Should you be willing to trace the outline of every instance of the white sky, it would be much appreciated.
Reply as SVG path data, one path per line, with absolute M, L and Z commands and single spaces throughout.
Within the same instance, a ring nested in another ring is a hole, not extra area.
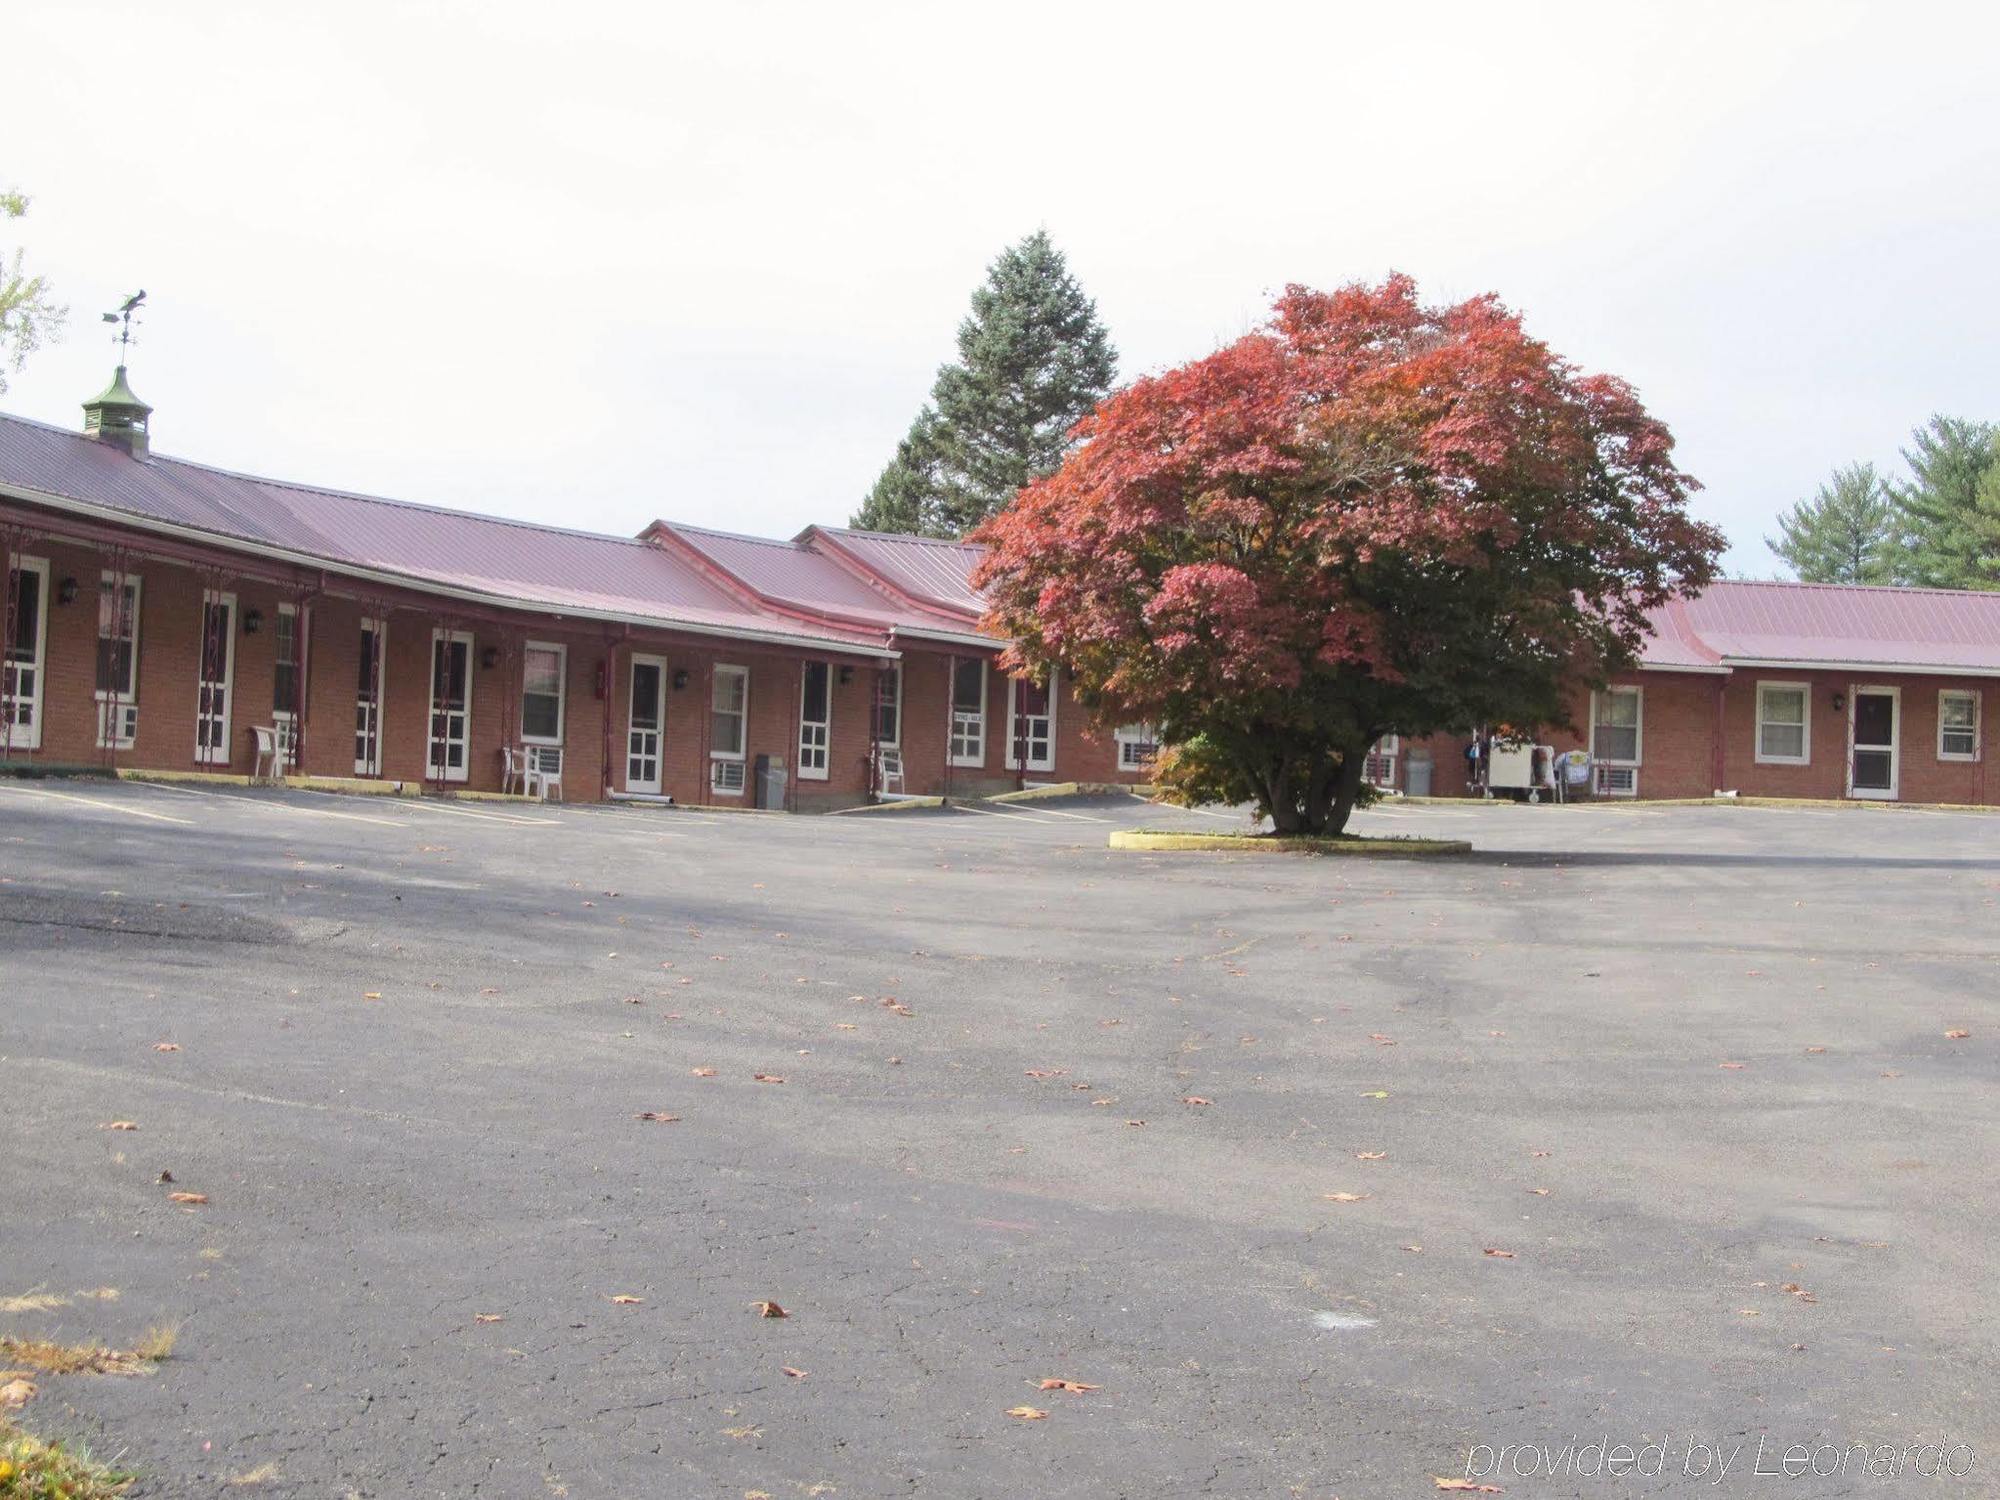
M 13 0 L 0 23 L 10 61 L 0 99 L 0 179 L 35 196 L 31 217 L 12 229 L 73 308 L 69 337 L 12 379 L 8 411 L 72 425 L 114 362 L 98 313 L 142 285 L 151 305 L 131 378 L 152 405 L 158 451 L 258 473 L 628 534 L 656 515 L 774 535 L 849 516 L 922 400 L 988 260 L 1006 243 L 1046 225 L 1097 302 L 1131 376 L 1200 355 L 1246 330 L 1287 280 L 1326 286 L 1401 268 L 1438 299 L 1495 289 L 1563 354 L 1635 381 L 1706 488 L 1697 509 L 1730 533 L 1733 571 L 1769 575 L 1769 518 L 1846 459 L 1892 461 L 1909 428 L 1933 410 L 2000 419 L 2000 12 L 1990 5 L 1704 4 L 909 5 L 399 3 L 162 5 Z

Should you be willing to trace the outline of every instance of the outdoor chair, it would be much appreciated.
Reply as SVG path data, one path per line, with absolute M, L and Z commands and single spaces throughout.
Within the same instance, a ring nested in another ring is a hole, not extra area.
M 252 780 L 277 779 L 281 766 L 279 734 L 276 726 L 254 726 L 250 731 L 254 738 L 255 750 Z

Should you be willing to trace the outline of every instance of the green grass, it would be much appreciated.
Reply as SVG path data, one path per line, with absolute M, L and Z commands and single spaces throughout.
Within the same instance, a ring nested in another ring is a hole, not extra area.
M 137 1477 L 95 1460 L 84 1447 L 42 1440 L 0 1416 L 0 1500 L 108 1500 L 124 1494 Z

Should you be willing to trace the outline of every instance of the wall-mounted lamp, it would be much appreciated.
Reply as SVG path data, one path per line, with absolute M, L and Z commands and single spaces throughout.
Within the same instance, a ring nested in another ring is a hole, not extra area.
M 1835 712 L 1840 712 L 1844 710 L 1846 705 L 1845 695 L 1837 690 L 1832 696 L 1832 707 Z
M 498 666 L 502 655 L 496 646 L 489 646 L 481 652 L 481 664 L 484 669 L 490 670 Z
M 59 604 L 66 605 L 72 604 L 78 596 L 79 586 L 77 579 L 72 576 L 67 576 L 60 580 L 57 591 L 57 599 Z
M 675 691 L 683 690 L 687 686 L 689 679 L 689 672 L 685 669 L 678 669 L 673 672 L 672 679 L 672 686 Z
M 243 630 L 246 635 L 255 635 L 260 631 L 263 620 L 261 610 L 251 609 L 245 612 L 243 616 Z
M 846 685 L 852 681 L 854 668 L 850 665 L 844 664 L 838 668 L 838 680 L 841 685 Z

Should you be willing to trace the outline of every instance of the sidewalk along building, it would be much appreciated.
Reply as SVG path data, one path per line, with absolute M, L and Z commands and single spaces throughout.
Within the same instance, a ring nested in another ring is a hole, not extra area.
M 680 802 L 815 809 L 857 804 L 879 795 L 983 795 L 1044 781 L 1143 781 L 1151 759 L 1149 734 L 1095 729 L 1067 688 L 1006 677 L 968 581 L 980 551 L 963 544 L 814 527 L 786 542 L 659 522 L 634 539 L 599 535 L 247 476 L 152 453 L 149 407 L 133 393 L 123 369 L 86 407 L 82 432 L 0 415 L 0 758 L 50 765 L 352 778 L 485 790 L 519 788 L 528 769 L 571 799 L 672 798 Z
M 1733 793 L 1744 796 L 2000 804 L 2000 786 L 1988 777 L 1986 756 L 2000 699 L 2000 593 L 1776 582 L 1724 581 L 1655 610 L 1639 666 L 1574 704 L 1574 729 L 1544 730 L 1527 737 L 1560 753 L 1581 748 L 1591 757 L 1585 790 L 1598 797 L 1671 799 Z M 1437 795 L 1482 795 L 1469 773 L 1470 733 L 1378 745 L 1369 769 L 1376 784 L 1406 789 L 1415 757 Z

